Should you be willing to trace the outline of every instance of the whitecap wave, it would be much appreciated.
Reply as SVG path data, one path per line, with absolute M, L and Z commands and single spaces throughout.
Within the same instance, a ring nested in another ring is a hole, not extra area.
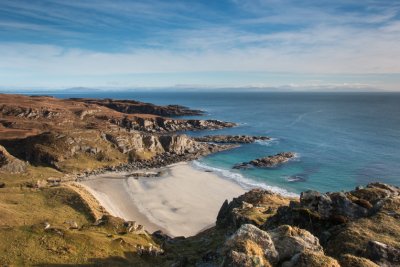
M 256 140 L 255 143 L 260 145 L 267 146 L 271 146 L 275 145 L 279 143 L 279 139 L 277 138 L 272 138 L 268 140 Z
M 196 160 L 192 162 L 192 166 L 198 169 L 202 170 L 211 171 L 215 173 L 223 178 L 234 181 L 235 182 L 245 189 L 248 190 L 256 188 L 261 188 L 267 190 L 289 197 L 298 197 L 299 195 L 295 193 L 287 191 L 286 189 L 275 186 L 271 186 L 264 183 L 255 181 L 251 179 L 245 177 L 240 173 L 225 169 L 209 166 Z

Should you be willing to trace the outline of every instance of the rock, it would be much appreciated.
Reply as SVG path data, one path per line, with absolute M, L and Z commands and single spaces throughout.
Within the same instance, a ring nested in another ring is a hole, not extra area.
M 28 165 L 27 163 L 16 158 L 10 154 L 8 152 L 4 147 L 0 145 L 0 171 L 12 173 L 18 173 L 25 172 Z
M 0 182 L 0 188 L 5 188 L 5 186 L 6 186 L 4 182 Z
M 368 213 L 368 209 L 365 208 L 366 204 L 362 205 L 358 204 L 361 200 L 354 202 L 345 194 L 341 192 L 337 193 L 322 194 L 318 192 L 312 191 L 307 191 L 302 193 L 300 199 L 300 203 L 302 207 L 310 209 L 319 213 L 323 219 L 333 218 L 334 215 L 337 219 L 339 215 L 340 216 L 344 216 L 346 218 L 356 218 L 365 217 Z
M 274 244 L 270 236 L 267 232 L 261 230 L 255 226 L 250 224 L 243 224 L 238 231 L 227 240 L 224 246 L 225 256 L 223 266 L 268 266 L 272 263 L 277 263 L 279 259 L 279 255 L 274 246 Z
M 400 249 L 397 249 L 393 247 L 383 243 L 375 241 L 370 241 L 369 240 L 366 254 L 368 258 L 375 262 L 379 265 L 384 266 L 400 266 Z
M 244 224 L 226 241 L 222 250 L 224 257 L 223 266 L 276 266 L 281 264 L 286 267 L 303 266 L 327 266 L 338 267 L 340 266 L 335 259 L 325 256 L 322 247 L 319 243 L 318 238 L 305 230 L 285 225 L 279 227 L 270 231 L 264 231 L 251 224 Z
M 43 188 L 47 186 L 47 181 L 45 180 L 38 180 L 36 183 L 35 187 L 38 188 Z
M 159 177 L 163 174 L 162 173 L 161 171 L 156 172 L 144 171 L 140 171 L 138 172 L 134 172 L 127 175 L 125 176 L 128 177 L 132 177 L 136 179 L 141 178 L 139 177 L 146 178 L 155 177 Z
M 234 199 L 231 202 L 225 201 L 219 211 L 216 224 L 218 228 L 232 228 L 237 229 L 243 224 L 250 223 L 256 225 L 262 225 L 265 219 L 271 216 L 279 206 L 289 204 L 289 199 L 288 199 L 270 191 L 258 189 L 254 189 Z
M 345 254 L 341 256 L 339 260 L 342 267 L 379 267 L 378 265 L 368 259 L 362 257 L 358 257 L 350 254 Z
M 172 239 L 172 238 L 160 230 L 153 232 L 152 235 L 153 236 L 158 239 L 160 240 L 167 241 Z
M 69 227 L 67 228 L 72 229 L 79 229 L 79 227 L 76 221 L 67 221 L 64 223 L 69 225 Z
M 302 252 L 307 251 L 323 253 L 323 248 L 319 243 L 319 239 L 306 230 L 295 227 L 292 227 L 288 225 L 283 225 L 273 230 L 268 231 L 275 245 L 275 247 L 279 254 L 280 261 L 291 259 L 295 255 Z
M 51 226 L 49 222 L 44 222 L 44 229 L 46 230 L 50 228 Z
M 236 169 L 240 169 L 247 168 L 252 166 L 257 167 L 272 168 L 284 163 L 288 162 L 291 159 L 295 157 L 295 153 L 291 152 L 282 152 L 275 155 L 257 159 L 253 160 L 249 162 L 245 162 L 237 164 L 232 168 Z
M 224 143 L 229 143 L 240 144 L 253 143 L 256 141 L 267 141 L 271 139 L 270 137 L 261 136 L 257 136 L 237 135 L 206 135 L 208 136 L 196 137 L 193 139 L 199 142 L 203 142 Z
M 304 251 L 306 252 L 299 253 L 295 255 L 288 261 L 284 262 L 281 266 L 282 267 L 340 267 L 339 263 L 334 259 L 328 256 L 327 256 L 320 252 L 316 252 Z

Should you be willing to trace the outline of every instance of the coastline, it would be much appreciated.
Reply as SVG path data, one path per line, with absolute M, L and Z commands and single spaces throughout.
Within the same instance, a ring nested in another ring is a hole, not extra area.
M 132 177 L 126 178 L 127 172 L 115 173 L 107 173 L 91 176 L 79 183 L 85 187 L 111 215 L 123 218 L 125 220 L 135 221 L 144 226 L 147 231 L 152 232 L 160 230 L 171 236 L 191 236 L 214 225 L 219 210 L 225 200 L 230 200 L 247 191 L 235 182 L 223 178 L 214 172 L 200 170 L 194 167 L 188 162 L 181 162 L 158 169 L 165 173 L 160 177 L 145 177 L 136 179 Z

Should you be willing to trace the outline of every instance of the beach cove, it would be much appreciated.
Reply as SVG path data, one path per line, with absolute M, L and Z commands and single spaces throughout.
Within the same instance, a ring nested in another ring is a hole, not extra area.
M 80 182 L 99 202 L 110 214 L 128 221 L 134 221 L 144 226 L 147 231 L 152 232 L 160 230 L 171 236 L 191 236 L 214 225 L 219 210 L 226 199 L 230 200 L 235 197 L 244 193 L 245 189 L 235 182 L 223 178 L 212 172 L 196 169 L 188 161 L 161 168 L 165 173 L 160 177 L 126 177 L 128 173 L 121 172 L 115 173 L 107 173 L 95 176 L 91 176 Z

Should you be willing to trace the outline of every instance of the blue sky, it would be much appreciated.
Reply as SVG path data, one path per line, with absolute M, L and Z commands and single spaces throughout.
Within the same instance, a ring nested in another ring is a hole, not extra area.
M 109 88 L 178 87 L 273 87 L 297 90 L 315 90 L 338 89 L 342 90 L 367 89 L 400 90 L 400 0 L 312 0 L 308 1 L 288 0 L 151 1 L 105 0 L 48 0 L 0 0 L 0 87 L 5 88 L 62 88 L 79 86 Z

